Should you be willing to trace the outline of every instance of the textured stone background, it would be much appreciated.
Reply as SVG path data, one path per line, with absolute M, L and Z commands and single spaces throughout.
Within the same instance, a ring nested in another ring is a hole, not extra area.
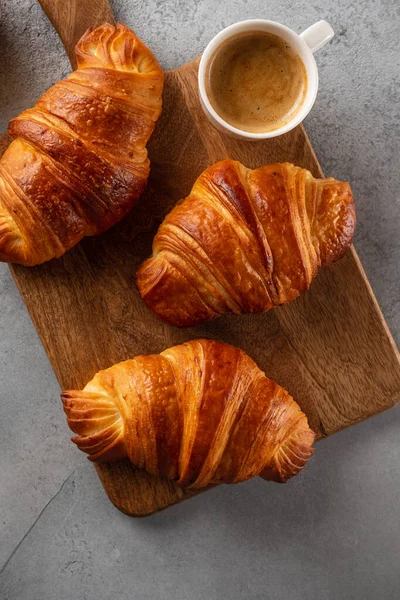
M 399 448 L 400 409 L 395 409 L 319 443 L 315 457 L 302 475 L 283 487 L 255 480 L 233 488 L 220 488 L 145 520 L 133 520 L 119 513 L 107 500 L 92 466 L 71 445 L 58 397 L 59 389 L 51 368 L 5 265 L 0 267 L 0 598 L 7 600 L 132 599 L 142 600 L 259 599 L 284 600 L 321 599 L 394 600 L 400 596 L 400 471 Z M 212 1 L 156 0 L 114 0 L 115 16 L 134 28 L 152 48 L 165 68 L 176 67 L 198 55 L 212 36 L 223 27 L 242 18 L 263 17 L 280 21 L 299 31 L 321 18 L 329 20 L 337 34 L 332 43 L 318 53 L 321 92 L 305 124 L 325 173 L 351 181 L 358 208 L 356 246 L 393 335 L 400 341 L 399 283 L 400 163 L 399 155 L 400 7 L 398 0 L 297 2 L 285 0 Z M 44 90 L 70 70 L 60 41 L 36 3 L 31 0 L 11 0 L 0 3 L 0 127 L 5 131 L 9 118 L 33 103 Z

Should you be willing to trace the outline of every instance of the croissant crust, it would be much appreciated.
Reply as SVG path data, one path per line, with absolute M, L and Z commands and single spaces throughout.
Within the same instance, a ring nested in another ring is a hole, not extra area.
M 191 326 L 228 312 L 239 313 L 259 313 L 291 301 L 308 288 L 320 267 L 338 260 L 350 246 L 355 226 L 355 210 L 350 185 L 333 179 L 315 179 L 310 172 L 289 163 L 268 165 L 254 170 L 247 169 L 237 161 L 226 159 L 206 169 L 196 181 L 189 196 L 167 215 L 154 238 L 152 255 L 140 268 L 137 274 L 137 283 L 142 297 L 150 308 L 167 323 L 178 326 Z
M 33 265 L 61 256 L 84 237 L 101 233 L 124 217 L 145 188 L 149 170 L 146 145 L 161 111 L 161 97 L 163 85 L 163 71 L 148 48 L 123 24 L 115 26 L 105 24 L 94 30 L 89 29 L 77 44 L 76 51 L 79 68 L 66 78 L 52 86 L 38 101 L 34 107 L 23 112 L 9 123 L 9 134 L 15 138 L 0 161 L 0 260 Z
M 282 482 L 299 473 L 313 452 L 314 434 L 309 427 L 306 417 L 288 392 L 267 377 L 242 350 L 223 343 L 201 339 L 171 348 L 158 355 L 139 356 L 99 372 L 82 391 L 65 391 L 62 396 L 69 427 L 78 435 L 72 439 L 81 450 L 87 453 L 92 461 L 111 461 L 128 457 L 136 467 L 144 469 L 153 475 L 173 479 L 182 487 L 202 488 L 214 483 L 236 483 L 257 476 Z

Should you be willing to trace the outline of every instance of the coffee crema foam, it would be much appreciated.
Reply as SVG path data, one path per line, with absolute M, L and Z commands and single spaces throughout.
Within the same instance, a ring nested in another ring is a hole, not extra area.
M 280 128 L 292 120 L 304 103 L 308 86 L 306 69 L 301 59 L 285 40 L 271 33 L 259 31 L 243 33 L 231 38 L 216 49 L 211 59 L 206 79 L 206 91 L 211 104 L 220 117 L 233 126 L 242 130 L 255 133 L 267 132 Z

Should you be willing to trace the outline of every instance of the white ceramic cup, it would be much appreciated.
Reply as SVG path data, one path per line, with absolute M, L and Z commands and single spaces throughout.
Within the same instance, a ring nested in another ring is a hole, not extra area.
M 200 99 L 203 110 L 210 121 L 217 129 L 234 137 L 249 140 L 260 140 L 281 135 L 291 130 L 303 121 L 313 106 L 318 90 L 318 70 L 313 54 L 333 38 L 334 32 L 332 28 L 327 22 L 322 20 L 314 24 L 299 35 L 289 28 L 279 23 L 267 20 L 246 20 L 229 26 L 216 35 L 207 46 L 201 58 L 198 75 L 198 80 Z M 276 35 L 287 42 L 298 55 L 304 64 L 307 73 L 308 85 L 306 96 L 300 109 L 289 122 L 283 126 L 271 131 L 254 133 L 239 129 L 226 122 L 216 111 L 211 104 L 206 92 L 206 77 L 208 76 L 209 64 L 219 46 L 238 34 L 252 31 L 256 32 L 263 31 L 268 32 Z

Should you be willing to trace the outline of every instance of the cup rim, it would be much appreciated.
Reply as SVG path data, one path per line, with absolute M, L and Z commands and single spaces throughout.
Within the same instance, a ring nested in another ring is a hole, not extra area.
M 300 35 L 290 28 L 278 22 L 265 19 L 248 19 L 231 24 L 223 29 L 213 37 L 207 45 L 201 57 L 198 73 L 198 79 L 199 93 L 202 101 L 206 109 L 214 120 L 223 128 L 229 131 L 237 137 L 246 138 L 252 140 L 260 140 L 280 136 L 290 131 L 300 124 L 309 113 L 314 104 L 318 90 L 318 69 L 312 52 Z M 279 128 L 266 132 L 251 132 L 237 128 L 231 125 L 220 116 L 212 105 L 207 95 L 205 83 L 206 69 L 213 52 L 217 49 L 221 42 L 241 31 L 244 25 L 264 26 L 269 24 L 280 29 L 284 30 L 298 42 L 303 48 L 310 58 L 311 66 L 305 66 L 309 80 L 309 72 L 311 67 L 314 73 L 315 83 L 313 92 L 292 120 Z

